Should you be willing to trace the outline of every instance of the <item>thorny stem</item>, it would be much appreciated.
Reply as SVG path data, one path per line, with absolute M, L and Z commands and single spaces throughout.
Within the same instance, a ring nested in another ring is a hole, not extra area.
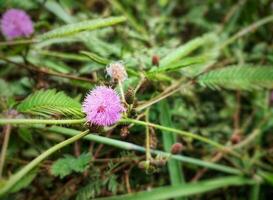
M 133 123 L 144 126 L 148 126 L 156 128 L 162 130 L 175 133 L 179 135 L 188 137 L 204 142 L 213 146 L 219 149 L 224 152 L 232 154 L 233 156 L 240 157 L 240 156 L 237 152 L 233 151 L 229 148 L 216 142 L 202 136 L 188 132 L 168 127 L 163 126 L 156 124 L 151 123 L 128 118 L 124 119 L 121 119 L 120 122 L 123 123 Z
M 175 133 L 179 135 L 189 137 L 206 143 L 218 148 L 219 149 L 223 151 L 231 154 L 237 157 L 241 157 L 240 156 L 237 152 L 231 150 L 231 149 L 224 146 L 216 142 L 202 136 L 185 131 L 183 131 L 176 129 L 159 125 L 157 124 L 151 123 L 129 118 L 124 118 L 119 121 L 119 123 L 131 123 L 140 125 L 144 126 L 148 126 L 156 128 L 162 130 Z M 79 119 L 61 120 L 56 120 L 50 119 L 52 120 L 42 119 L 0 119 L 0 125 L 3 124 L 19 124 L 17 125 L 23 124 L 27 125 L 27 124 L 31 125 L 32 124 L 80 124 L 85 122 L 86 120 L 84 117 L 83 119 Z
M 7 124 L 19 124 L 17 125 L 23 124 L 27 125 L 28 124 L 80 124 L 85 122 L 86 121 L 83 117 L 83 119 L 64 119 L 60 120 L 52 119 L 7 119 L 1 119 L 0 117 L 0 125 Z
M 6 153 L 9 141 L 11 129 L 11 124 L 10 126 L 9 124 L 5 126 L 3 131 L 4 137 L 4 139 L 1 152 L 0 163 L 0 179 L 2 179 L 2 175 L 4 167 L 5 160 L 6 156 Z

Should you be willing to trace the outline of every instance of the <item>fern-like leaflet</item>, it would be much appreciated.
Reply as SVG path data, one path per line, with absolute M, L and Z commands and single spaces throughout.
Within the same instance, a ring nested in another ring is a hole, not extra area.
M 17 110 L 20 112 L 35 115 L 45 116 L 46 117 L 52 115 L 72 116 L 78 118 L 84 117 L 83 116 L 83 114 L 81 110 L 81 104 L 77 101 L 71 98 L 64 93 L 62 92 L 56 92 L 56 90 L 52 89 L 50 90 L 40 90 L 29 96 L 18 105 Z
M 196 81 L 203 86 L 206 86 L 215 89 L 223 88 L 230 89 L 235 89 L 248 90 L 265 88 L 269 89 L 273 88 L 273 67 L 268 67 L 264 66 L 260 67 L 248 66 L 231 66 L 225 68 L 214 70 L 200 76 Z
M 122 16 L 118 16 L 120 17 L 113 17 L 98 19 L 91 20 L 65 25 L 61 27 L 57 28 L 37 37 L 37 39 L 41 41 L 53 38 L 60 38 L 73 35 L 74 34 L 84 31 L 88 31 L 95 30 L 97 29 L 115 25 L 116 24 L 126 21 L 126 18 Z

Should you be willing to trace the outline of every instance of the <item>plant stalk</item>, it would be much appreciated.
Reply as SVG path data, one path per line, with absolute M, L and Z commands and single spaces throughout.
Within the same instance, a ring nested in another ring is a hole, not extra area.
M 84 118 L 80 119 L 65 119 L 61 120 L 49 119 L 13 119 L 5 118 L 7 119 L 2 118 L 1 120 L 0 118 L 0 125 L 12 124 L 16 125 L 20 125 L 25 124 L 25 125 L 32 124 L 77 124 L 84 123 L 86 120 Z
M 0 164 L 0 179 L 2 179 L 2 177 L 4 166 L 6 155 L 6 153 L 8 146 L 11 130 L 11 125 L 6 125 L 4 128 L 4 132 L 3 130 L 4 135 L 4 139 L 1 151 Z

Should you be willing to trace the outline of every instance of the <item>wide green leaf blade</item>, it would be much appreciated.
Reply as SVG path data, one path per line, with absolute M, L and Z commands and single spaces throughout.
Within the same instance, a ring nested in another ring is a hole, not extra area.
M 177 185 L 184 184 L 184 176 L 182 172 L 182 170 L 181 163 L 177 161 L 170 159 L 168 162 L 168 169 L 169 171 L 171 184 L 174 186 Z M 160 124 L 162 125 L 170 127 L 172 126 L 171 118 L 170 109 L 166 101 L 167 100 L 164 100 L 160 102 L 159 106 L 160 116 L 159 114 Z M 164 151 L 169 153 L 172 146 L 176 141 L 177 140 L 175 135 L 166 133 L 166 131 L 163 131 L 162 138 L 163 136 L 163 141 Z

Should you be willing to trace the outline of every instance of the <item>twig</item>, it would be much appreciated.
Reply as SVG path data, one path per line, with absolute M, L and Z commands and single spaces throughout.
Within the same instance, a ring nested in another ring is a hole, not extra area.
M 6 153 L 8 146 L 10 136 L 11 128 L 11 124 L 10 126 L 9 124 L 5 126 L 3 131 L 4 139 L 1 152 L 0 163 L 0 179 L 2 179 L 2 175 L 4 167 L 5 160 L 6 156 Z
M 130 184 L 129 174 L 129 170 L 125 170 L 124 175 L 125 183 L 127 191 L 127 193 L 132 193 L 131 187 Z
M 150 100 L 141 105 L 136 108 L 137 111 L 140 111 L 151 106 L 152 105 L 168 97 L 177 92 L 183 88 L 185 88 L 193 84 L 193 82 L 189 82 L 183 85 L 181 84 L 181 80 L 179 81 L 173 85 L 172 85 L 165 90 L 164 92 Z
M 235 34 L 223 43 L 219 48 L 220 49 L 222 49 L 229 45 L 239 38 L 257 29 L 258 27 L 270 22 L 273 21 L 273 15 L 271 15 L 269 16 L 264 18 L 244 28 Z

